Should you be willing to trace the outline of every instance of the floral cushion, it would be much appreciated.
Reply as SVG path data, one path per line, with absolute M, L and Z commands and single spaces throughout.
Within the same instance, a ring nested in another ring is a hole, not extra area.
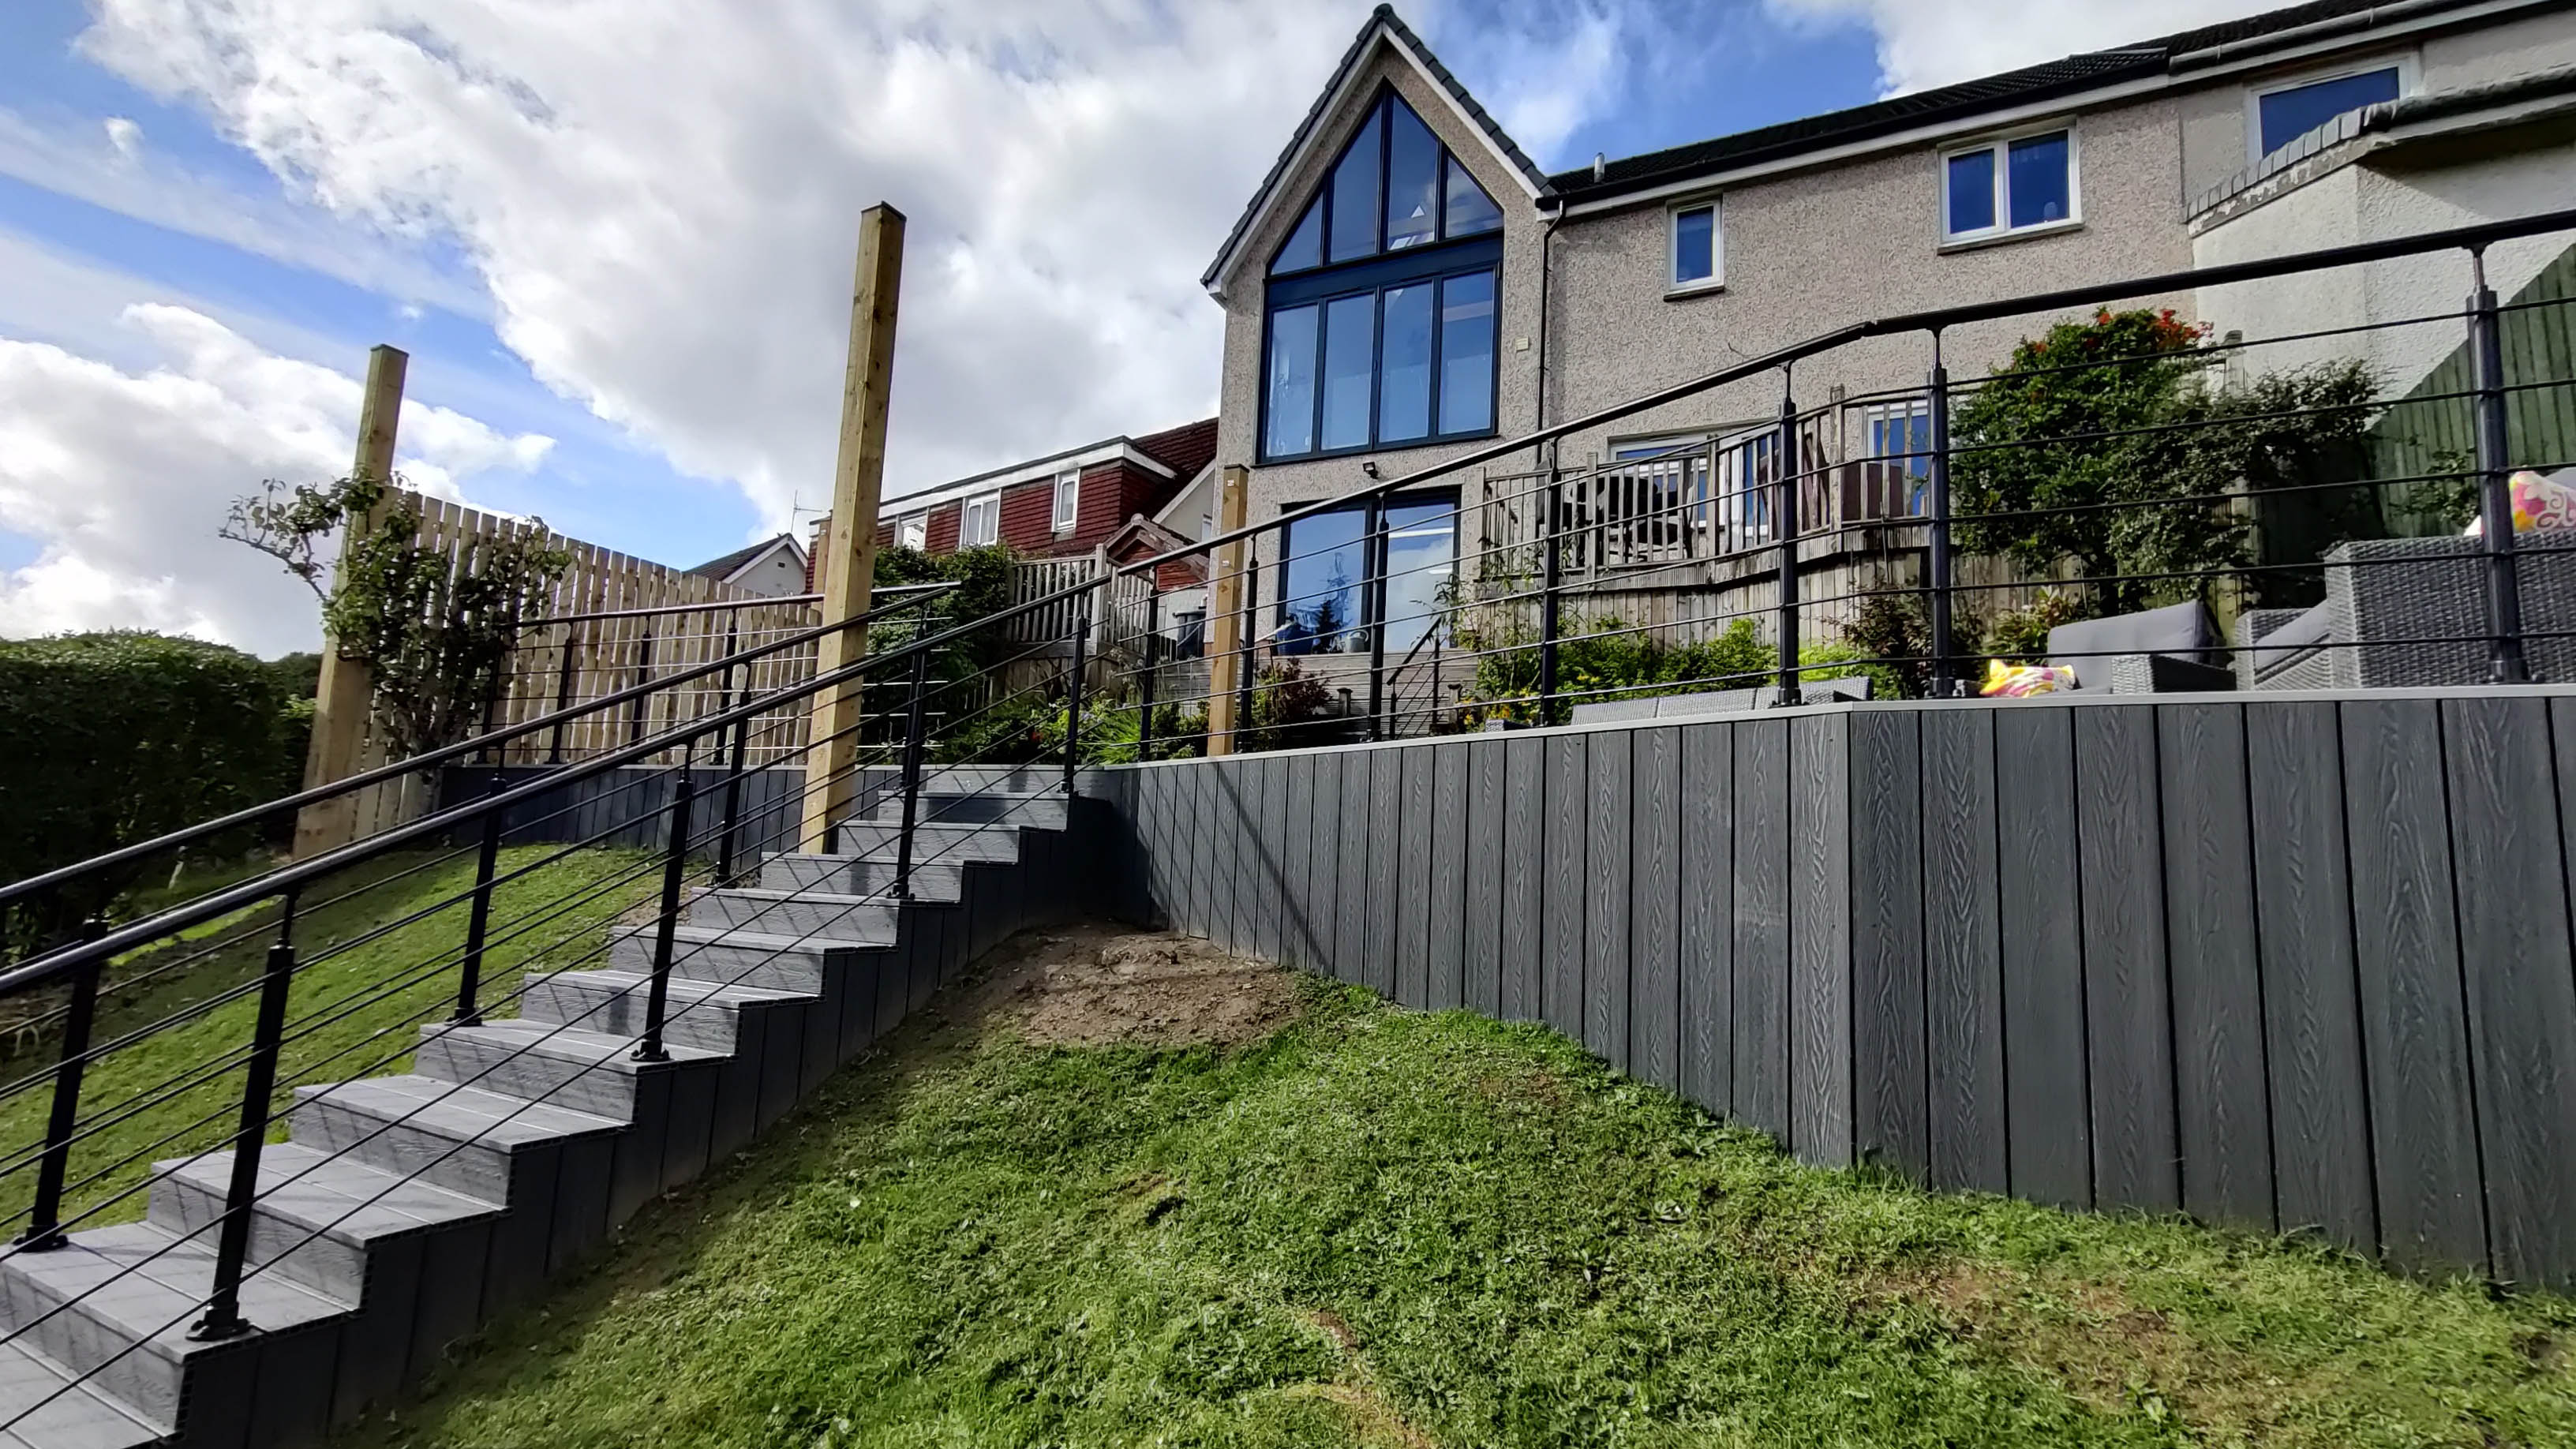
M 1984 697 L 2023 697 L 2077 688 L 2074 667 L 2061 665 L 2013 665 L 2001 660 L 1990 660 L 1985 683 L 1980 692 Z
M 2516 533 L 2535 530 L 2576 528 L 2576 483 L 2576 467 L 2545 476 L 2530 470 L 2516 471 L 2507 481 Z M 2470 537 L 2482 537 L 2483 518 L 2472 521 L 2464 533 Z

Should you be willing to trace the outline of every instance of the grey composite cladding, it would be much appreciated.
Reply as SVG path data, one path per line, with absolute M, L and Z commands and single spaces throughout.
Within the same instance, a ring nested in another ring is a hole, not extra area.
M 1426 1007 L 1549 1023 L 1619 1068 L 1767 1132 L 1814 1163 L 1881 1162 L 1926 1183 L 2082 1208 L 2175 1211 L 2270 1232 L 2310 1231 L 2414 1269 L 2470 1269 L 2515 1283 L 2576 1285 L 2576 966 L 2568 902 L 2576 842 L 2576 691 L 2542 689 L 2236 701 L 1882 704 L 1166 764 L 1111 772 L 1134 825 L 1127 883 L 1137 910 Z

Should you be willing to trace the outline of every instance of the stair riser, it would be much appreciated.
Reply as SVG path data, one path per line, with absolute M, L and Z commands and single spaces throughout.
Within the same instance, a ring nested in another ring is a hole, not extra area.
M 251 1269 L 267 1267 L 284 1280 L 352 1302 L 363 1302 L 369 1256 L 363 1246 L 338 1240 L 326 1233 L 314 1236 L 308 1228 L 253 1205 L 247 1265 Z M 223 1195 L 198 1183 L 172 1178 L 155 1183 L 150 1195 L 149 1222 L 180 1235 L 198 1235 L 211 1250 L 216 1241 L 215 1226 L 224 1209 Z
M 843 939 L 866 943 L 891 943 L 896 929 L 896 907 L 891 904 L 825 900 L 780 900 L 715 892 L 695 898 L 686 909 L 685 918 L 690 925 L 718 929 L 734 928 L 770 935 Z
M 765 889 L 779 891 L 811 891 L 860 896 L 883 896 L 893 889 L 897 865 L 891 861 L 855 861 L 845 857 L 796 855 L 774 857 L 763 866 L 760 884 Z M 962 896 L 962 867 L 952 863 L 915 866 L 908 884 L 911 900 L 955 904 Z
M 1020 828 L 1064 830 L 1068 803 L 1061 795 L 1016 796 L 1014 795 L 923 795 L 916 803 L 916 826 L 1004 823 Z M 899 799 L 880 802 L 873 818 L 876 822 L 901 825 L 901 803 Z
M 641 1037 L 649 1004 L 643 989 L 617 990 L 582 982 L 547 981 L 531 984 L 523 1001 L 523 1019 L 573 1026 L 583 1030 Z M 665 1041 L 726 1053 L 736 1052 L 741 1039 L 741 1005 L 714 1001 L 689 1002 L 675 999 L 669 1002 L 664 1025 Z
M 915 865 L 975 862 L 1015 863 L 1017 858 L 1017 832 L 999 828 L 916 827 L 913 855 Z M 842 823 L 837 830 L 837 855 L 880 856 L 891 862 L 900 847 L 900 825 L 877 821 L 855 820 Z
M 430 1078 L 468 1084 L 490 1091 L 558 1105 L 623 1122 L 634 1121 L 636 1093 L 633 1075 L 609 1065 L 597 1065 L 530 1052 L 516 1052 L 488 1043 L 437 1035 L 423 1042 L 417 1051 L 415 1071 Z
M 794 992 L 819 996 L 825 993 L 824 951 L 797 949 L 774 951 L 763 948 L 701 944 L 686 952 L 675 948 L 672 973 L 683 978 L 756 989 Z M 649 976 L 653 968 L 654 942 L 651 937 L 626 936 L 612 941 L 608 962 L 609 968 Z
M 345 1154 L 362 1164 L 404 1176 L 416 1175 L 433 1185 L 496 1204 L 520 1200 L 524 1186 L 514 1179 L 516 1154 L 474 1142 L 468 1142 L 336 1104 L 327 1096 L 298 1103 L 292 1112 L 292 1139 L 324 1150 Z

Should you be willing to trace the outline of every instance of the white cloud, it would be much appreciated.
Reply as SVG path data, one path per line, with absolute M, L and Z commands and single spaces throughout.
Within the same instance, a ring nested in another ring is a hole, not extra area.
M 684 472 L 738 481 L 776 527 L 796 494 L 810 505 L 830 484 L 856 222 L 866 204 L 888 199 L 910 216 L 888 486 L 899 491 L 1106 434 L 1163 427 L 1214 409 L 1221 316 L 1194 281 L 1366 13 L 1358 0 L 1315 6 L 1255 0 L 977 0 L 767 0 L 95 0 L 84 52 L 161 97 L 197 107 L 302 195 L 381 232 L 460 245 L 490 289 L 498 333 L 544 382 L 658 447 Z M 1448 58 L 1543 153 L 1610 93 L 1615 11 L 1530 7 L 1537 39 Z M 1438 12 L 1412 16 L 1439 45 Z
M 1764 0 L 1773 13 L 1791 21 L 1864 23 L 1877 34 L 1883 83 L 1889 93 L 1898 93 L 1953 83 L 2087 51 L 2117 47 L 2278 8 L 2282 0 Z
M 140 124 L 127 117 L 109 117 L 102 125 L 112 149 L 123 159 L 131 161 L 139 154 L 142 140 L 142 132 Z
M 145 303 L 125 309 L 121 320 L 160 361 L 146 370 L 128 371 L 43 343 L 0 338 L 0 529 L 36 539 L 42 551 L 32 564 L 0 576 L 0 635 L 21 636 L 71 629 L 142 627 L 189 633 L 265 653 L 315 646 L 319 628 L 311 595 L 260 554 L 215 536 L 229 502 L 267 478 L 314 482 L 346 472 L 362 390 L 359 380 L 326 367 L 268 353 L 214 319 L 182 307 Z M 458 499 L 458 481 L 496 470 L 525 472 L 542 462 L 551 441 L 535 435 L 505 435 L 455 411 L 405 402 L 397 467 L 422 491 Z

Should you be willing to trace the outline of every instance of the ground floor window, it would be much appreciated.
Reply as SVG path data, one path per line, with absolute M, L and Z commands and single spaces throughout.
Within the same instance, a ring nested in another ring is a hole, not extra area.
M 1371 628 L 1383 620 L 1389 657 L 1407 653 L 1437 626 L 1447 584 L 1454 573 L 1457 503 L 1454 493 L 1404 495 L 1385 504 L 1386 559 L 1380 586 L 1372 589 L 1368 508 L 1354 505 L 1301 516 L 1284 529 L 1283 565 L 1273 572 L 1279 582 L 1275 647 L 1284 655 L 1369 651 Z

